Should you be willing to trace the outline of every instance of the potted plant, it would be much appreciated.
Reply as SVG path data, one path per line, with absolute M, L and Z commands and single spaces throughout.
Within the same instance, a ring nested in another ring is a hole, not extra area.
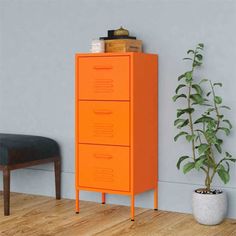
M 209 225 L 219 224 L 225 217 L 227 209 L 227 199 L 224 191 L 212 188 L 213 179 L 218 175 L 225 185 L 230 181 L 230 164 L 236 161 L 229 152 L 223 150 L 223 143 L 225 135 L 228 136 L 232 127 L 230 122 L 223 114 L 226 109 L 230 110 L 230 108 L 222 104 L 222 99 L 216 92 L 218 88 L 222 87 L 222 83 L 214 83 L 210 80 L 204 79 L 198 81 L 195 71 L 201 67 L 203 62 L 203 53 L 204 45 L 200 42 L 194 51 L 191 49 L 187 51 L 187 57 L 183 60 L 188 60 L 191 64 L 191 69 L 178 77 L 178 84 L 173 97 L 174 102 L 181 99 L 182 108 L 177 109 L 177 118 L 173 123 L 180 131 L 174 138 L 175 142 L 180 138 L 185 138 L 191 147 L 191 155 L 184 155 L 179 158 L 177 164 L 178 169 L 182 168 L 184 175 L 193 169 L 203 173 L 205 177 L 205 188 L 197 189 L 193 192 L 193 214 L 195 218 L 199 223 Z

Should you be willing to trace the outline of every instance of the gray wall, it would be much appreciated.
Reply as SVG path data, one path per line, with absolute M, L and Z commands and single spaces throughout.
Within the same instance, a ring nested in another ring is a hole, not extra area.
M 228 0 L 176 0 L 125 0 L 121 1 L 95 0 L 0 0 L 0 128 L 1 132 L 16 133 L 26 133 L 49 136 L 56 139 L 62 147 L 63 161 L 63 197 L 74 198 L 74 54 L 78 52 L 88 52 L 91 39 L 106 34 L 106 30 L 119 27 L 123 25 L 144 42 L 146 52 L 151 52 L 160 54 L 159 125 L 160 129 L 159 138 L 159 209 L 186 212 L 191 212 L 191 191 L 203 183 L 203 177 L 197 171 L 184 175 L 176 169 L 176 160 L 179 155 L 190 152 L 190 148 L 184 141 L 176 143 L 172 140 L 176 132 L 173 126 L 176 105 L 172 103 L 171 98 L 177 83 L 176 77 L 188 67 L 181 59 L 185 56 L 185 51 L 199 42 L 204 42 L 206 46 L 205 52 L 206 56 L 204 68 L 201 73 L 207 78 L 224 82 L 224 88 L 221 93 L 224 98 L 225 103 L 232 107 L 232 111 L 229 115 L 236 128 L 236 105 L 235 89 L 236 73 L 235 61 L 236 53 L 236 35 L 235 31 L 236 13 L 236 2 Z M 15 171 L 12 178 L 12 191 L 49 195 L 54 195 L 54 190 L 52 165 L 43 165 L 38 167 Z M 217 178 L 214 185 L 221 187 L 227 191 L 230 200 L 229 217 L 236 218 L 236 168 L 232 168 L 231 182 L 225 187 Z M 152 192 L 148 192 L 137 197 L 137 206 L 152 207 Z M 113 203 L 129 204 L 129 199 L 123 196 L 115 195 L 108 195 L 108 202 Z M 225 144 L 232 153 L 236 153 L 235 145 L 236 137 L 234 130 L 231 137 Z M 82 192 L 82 199 L 99 201 L 100 194 L 95 193 Z

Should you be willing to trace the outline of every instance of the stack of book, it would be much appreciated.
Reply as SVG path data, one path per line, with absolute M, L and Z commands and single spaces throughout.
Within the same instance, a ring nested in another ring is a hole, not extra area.
M 100 37 L 100 40 L 104 40 L 105 44 L 105 52 L 142 52 L 142 42 L 141 40 L 137 40 L 136 37 L 125 35 L 119 34 L 121 35 L 115 35 L 115 31 L 117 30 L 108 30 L 108 34 L 107 37 Z

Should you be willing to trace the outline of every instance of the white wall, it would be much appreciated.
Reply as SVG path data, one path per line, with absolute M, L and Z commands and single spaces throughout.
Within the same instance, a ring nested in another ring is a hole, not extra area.
M 160 129 L 159 138 L 159 209 L 186 212 L 191 212 L 191 191 L 203 183 L 203 178 L 197 171 L 184 175 L 176 169 L 176 160 L 179 155 L 190 152 L 190 147 L 184 142 L 174 143 L 173 138 L 176 132 L 173 126 L 176 106 L 171 99 L 177 83 L 176 77 L 188 67 L 181 59 L 185 56 L 185 51 L 199 42 L 204 42 L 206 46 L 205 55 L 205 63 L 202 73 L 207 78 L 224 82 L 224 87 L 221 93 L 226 104 L 232 107 L 232 111 L 229 115 L 236 128 L 236 100 L 235 93 L 236 69 L 235 65 L 236 51 L 235 43 L 236 39 L 235 25 L 236 19 L 236 1 L 230 0 L 135 0 L 89 0 L 0 0 L 0 131 L 11 133 L 25 133 L 48 136 L 57 140 L 62 147 L 63 163 L 63 197 L 74 198 L 74 54 L 80 52 L 88 52 L 91 39 L 105 35 L 107 29 L 117 28 L 121 25 L 129 29 L 131 33 L 144 41 L 145 51 L 160 54 L 159 73 L 160 86 L 159 91 L 159 125 Z M 12 178 L 12 190 L 21 192 L 50 195 L 54 195 L 54 188 L 52 164 L 21 170 L 15 171 Z M 232 168 L 231 181 L 225 188 L 217 178 L 215 184 L 224 188 L 228 193 L 230 202 L 229 217 L 236 218 L 236 168 Z M 152 207 L 152 192 L 148 192 L 137 197 L 137 206 Z M 129 204 L 128 198 L 116 195 L 110 195 L 107 202 Z M 236 139 L 235 130 L 225 144 L 232 153 L 236 153 L 235 143 Z M 99 201 L 99 194 L 83 192 L 82 199 Z

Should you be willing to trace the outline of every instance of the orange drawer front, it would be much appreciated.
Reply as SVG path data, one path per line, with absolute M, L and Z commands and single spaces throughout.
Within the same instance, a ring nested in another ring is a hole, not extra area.
M 116 57 L 85 57 L 79 58 L 78 72 L 79 78 L 79 99 L 96 100 L 129 100 L 129 56 L 118 56 Z
M 129 184 L 130 180 L 129 175 L 129 147 L 102 146 L 104 145 L 93 145 L 79 144 L 79 185 L 85 187 L 97 188 L 115 190 L 125 191 L 129 191 L 130 186 Z
M 79 142 L 82 143 L 108 144 L 117 145 L 124 145 L 129 146 L 129 102 L 124 102 L 92 101 L 79 101 Z

